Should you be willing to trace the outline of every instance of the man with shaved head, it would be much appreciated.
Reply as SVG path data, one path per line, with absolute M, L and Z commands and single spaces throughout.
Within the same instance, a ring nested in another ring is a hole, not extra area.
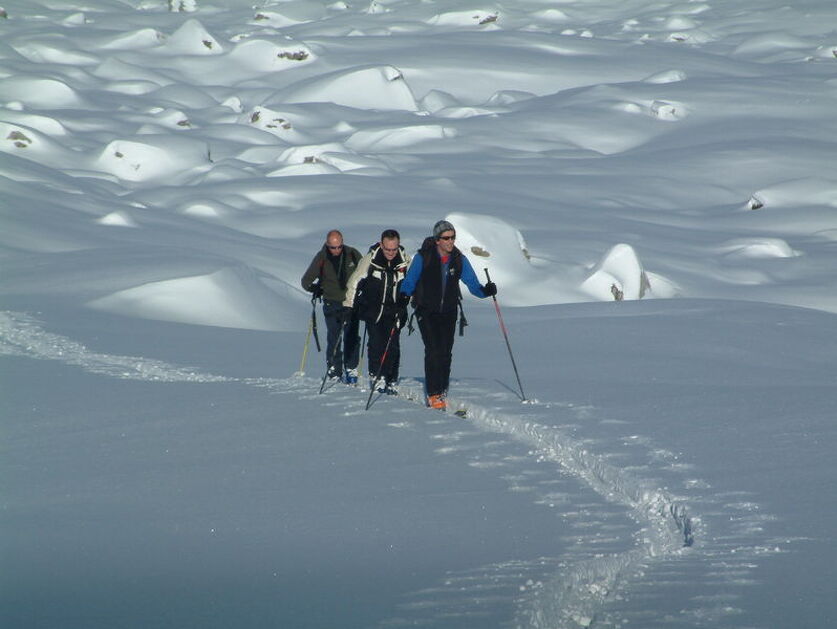
M 344 244 L 342 232 L 332 229 L 327 235 L 325 243 L 314 257 L 301 279 L 302 288 L 313 294 L 315 298 L 321 297 L 327 329 L 326 357 L 329 379 L 340 379 L 349 384 L 357 384 L 357 368 L 359 360 L 358 320 L 353 315 L 351 309 L 343 306 L 348 282 L 362 256 L 357 250 Z

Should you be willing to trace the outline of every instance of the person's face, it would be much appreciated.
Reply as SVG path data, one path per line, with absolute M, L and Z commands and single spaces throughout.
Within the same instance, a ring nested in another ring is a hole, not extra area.
M 436 239 L 436 243 L 439 250 L 443 255 L 451 253 L 455 245 L 455 240 L 456 236 L 454 230 L 449 230 L 441 233 Z
M 332 235 L 327 238 L 326 245 L 330 254 L 334 256 L 340 255 L 342 253 L 343 245 L 343 241 L 342 236 Z
M 380 244 L 384 257 L 388 260 L 392 260 L 396 255 L 398 251 L 400 239 L 394 238 L 392 239 L 383 239 Z

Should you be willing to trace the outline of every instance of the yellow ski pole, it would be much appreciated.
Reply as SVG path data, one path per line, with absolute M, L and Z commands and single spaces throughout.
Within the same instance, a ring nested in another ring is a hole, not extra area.
M 313 326 L 313 320 L 309 318 L 309 323 L 301 361 L 299 370 L 296 374 L 300 376 L 303 376 L 308 353 Z

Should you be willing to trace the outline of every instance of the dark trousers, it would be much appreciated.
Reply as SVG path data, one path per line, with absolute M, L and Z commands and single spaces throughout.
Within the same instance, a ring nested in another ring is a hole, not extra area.
M 359 354 L 358 320 L 352 317 L 346 325 L 342 335 L 341 342 L 338 347 L 338 339 L 341 335 L 342 321 L 338 320 L 344 309 L 340 301 L 323 300 L 323 312 L 327 328 L 327 337 L 326 358 L 328 367 L 333 367 L 337 374 L 342 375 L 344 369 L 354 369 L 358 367 Z
M 380 375 L 388 384 L 397 381 L 399 376 L 400 354 L 400 329 L 396 327 L 393 333 L 394 320 L 383 319 L 377 323 L 367 323 L 368 341 L 367 345 L 370 377 L 374 378 L 380 371 Z M 386 356 L 381 370 L 381 363 L 386 350 Z
M 435 395 L 444 393 L 448 390 L 452 358 L 452 352 L 455 336 L 457 310 L 447 313 L 417 313 L 418 323 L 425 349 L 424 365 L 425 369 L 425 384 L 428 395 Z

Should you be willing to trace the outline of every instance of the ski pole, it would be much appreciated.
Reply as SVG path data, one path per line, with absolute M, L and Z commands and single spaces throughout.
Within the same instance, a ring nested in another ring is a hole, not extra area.
M 394 324 L 389 334 L 387 341 L 376 376 L 370 389 L 370 392 L 367 401 L 365 410 L 369 410 L 373 394 L 380 379 L 388 354 L 391 342 L 398 328 L 399 323 L 399 319 L 396 317 Z
M 346 328 L 349 321 L 342 321 L 340 330 L 330 359 L 327 363 L 326 371 L 322 379 L 321 385 L 319 390 L 319 394 L 322 394 L 324 390 L 326 381 L 328 377 L 329 370 L 341 346 L 344 331 Z
M 497 314 L 502 333 L 503 333 L 510 358 L 520 391 L 521 395 L 521 401 L 526 403 L 527 399 L 525 396 L 519 374 L 512 351 L 510 344 L 507 330 L 503 320 L 498 301 L 495 294 L 492 297 Z M 492 282 L 487 268 L 484 269 L 488 282 Z
M 308 353 L 312 331 L 312 322 L 309 318 L 309 322 L 303 351 L 299 370 L 297 375 L 304 375 L 304 371 Z
M 316 297 L 312 297 L 311 301 L 312 305 L 311 323 L 311 327 L 317 348 L 317 352 L 321 352 L 321 348 L 320 343 L 318 336 L 317 324 L 316 315 Z
M 363 362 L 365 351 L 367 330 L 369 325 L 365 323 L 362 337 L 360 349 L 360 357 L 358 369 L 358 377 L 361 378 L 363 377 Z

